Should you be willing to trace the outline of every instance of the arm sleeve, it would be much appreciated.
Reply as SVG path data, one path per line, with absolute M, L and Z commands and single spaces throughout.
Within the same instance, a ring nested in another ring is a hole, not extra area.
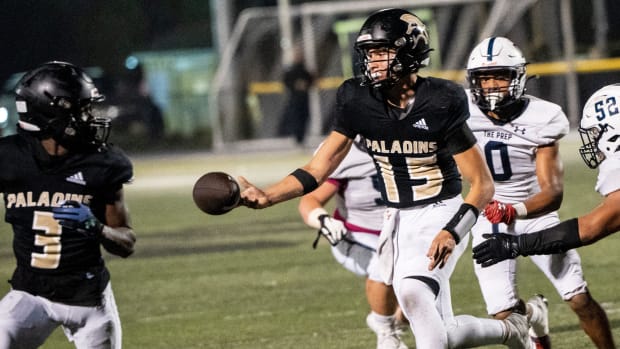
M 555 226 L 539 231 L 535 233 L 519 235 L 518 242 L 520 253 L 524 256 L 542 254 L 557 254 L 583 245 L 579 237 L 578 219 L 574 218 L 563 222 Z

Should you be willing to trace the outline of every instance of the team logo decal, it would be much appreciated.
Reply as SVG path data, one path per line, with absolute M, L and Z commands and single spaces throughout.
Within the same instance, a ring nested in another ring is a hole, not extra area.
M 82 185 L 86 185 L 86 184 L 85 180 L 81 171 L 78 172 L 68 177 L 66 177 L 66 181 Z
M 406 22 L 408 26 L 406 33 L 408 35 L 412 35 L 413 40 L 416 44 L 419 39 L 421 39 L 428 44 L 428 39 L 426 35 L 425 27 L 421 20 L 415 16 L 411 14 L 403 14 L 399 19 Z
M 425 130 L 429 130 L 429 129 L 426 122 L 424 118 L 421 119 L 412 124 L 413 127 L 416 128 Z
M 526 130 L 526 128 L 525 127 L 521 128 L 521 127 L 515 125 L 514 127 L 514 131 L 512 132 L 516 133 L 519 132 L 523 135 L 525 134 Z

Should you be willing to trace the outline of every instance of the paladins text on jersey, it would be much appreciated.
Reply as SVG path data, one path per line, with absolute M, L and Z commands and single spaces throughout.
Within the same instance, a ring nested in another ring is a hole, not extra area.
M 411 141 L 407 140 L 405 141 L 395 140 L 389 145 L 383 140 L 379 141 L 366 139 L 366 144 L 367 148 L 373 150 L 371 152 L 389 154 L 422 154 L 435 153 L 437 149 L 437 142 L 433 141 Z
M 33 197 L 33 192 L 29 191 L 28 192 L 6 193 L 6 208 L 33 207 L 38 207 L 51 206 L 55 207 L 60 206 L 62 202 L 70 200 L 77 201 L 88 205 L 92 199 L 92 195 L 65 193 L 56 192 L 51 194 L 46 191 L 41 192 L 37 198 Z

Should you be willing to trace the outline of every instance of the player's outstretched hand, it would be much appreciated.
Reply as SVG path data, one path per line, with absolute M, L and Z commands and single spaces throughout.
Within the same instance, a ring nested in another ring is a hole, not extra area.
M 240 195 L 241 196 L 240 205 L 246 206 L 250 208 L 259 209 L 265 208 L 270 206 L 270 203 L 265 193 L 242 176 L 238 176 L 238 181 L 241 185 L 243 189 Z
M 521 251 L 519 245 L 517 236 L 501 233 L 497 233 L 493 234 L 483 234 L 483 237 L 488 239 L 473 247 L 472 251 L 474 260 L 483 267 L 487 267 L 508 259 L 513 259 L 521 255 Z
M 88 206 L 76 201 L 69 200 L 64 202 L 58 207 L 52 208 L 53 218 L 59 221 L 59 223 L 63 228 L 72 229 L 89 237 L 97 237 L 101 235 L 103 229 L 103 225 L 93 214 Z
M 456 242 L 454 238 L 451 233 L 446 230 L 442 230 L 437 235 L 432 242 L 430 247 L 427 253 L 427 257 L 431 260 L 428 269 L 431 270 L 435 269 L 436 267 L 443 268 L 454 250 L 456 246 Z
M 322 214 L 318 218 L 321 224 L 319 231 L 330 243 L 333 246 L 337 245 L 344 237 L 347 233 L 347 229 L 342 221 L 336 219 L 326 214 Z
M 485 206 L 484 213 L 485 217 L 493 224 L 502 223 L 509 225 L 513 223 L 516 217 L 516 211 L 514 207 L 510 204 L 503 203 L 496 200 L 494 200 Z

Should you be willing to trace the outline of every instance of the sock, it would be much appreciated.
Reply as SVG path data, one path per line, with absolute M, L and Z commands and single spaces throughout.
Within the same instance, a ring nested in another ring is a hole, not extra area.
M 371 310 L 367 317 L 367 324 L 371 330 L 378 334 L 385 331 L 392 331 L 395 318 L 393 315 L 386 316 L 379 314 Z
M 394 315 L 382 315 L 377 313 L 373 311 L 372 310 L 369 316 L 371 316 L 377 322 L 382 324 L 386 324 L 390 325 L 394 322 L 395 318 Z

